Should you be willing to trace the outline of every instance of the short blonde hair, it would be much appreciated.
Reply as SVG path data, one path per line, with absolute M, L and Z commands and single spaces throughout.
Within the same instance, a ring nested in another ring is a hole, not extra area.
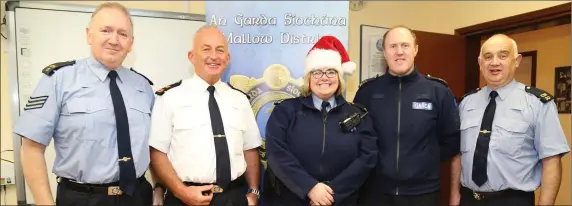
M 133 23 L 131 15 L 127 8 L 121 4 L 116 2 L 105 2 L 107 3 L 100 4 L 91 15 L 91 19 L 98 14 L 101 10 L 106 9 L 117 9 L 124 13 L 128 18 L 130 22 L 133 31 Z
M 301 96 L 303 97 L 307 97 L 311 95 L 312 93 L 310 86 L 310 82 L 312 77 L 311 73 L 313 72 L 308 72 L 304 77 L 304 82 L 301 88 Z M 337 73 L 338 79 L 339 82 L 338 87 L 334 95 L 341 96 L 345 90 L 346 87 L 345 82 L 340 73 Z

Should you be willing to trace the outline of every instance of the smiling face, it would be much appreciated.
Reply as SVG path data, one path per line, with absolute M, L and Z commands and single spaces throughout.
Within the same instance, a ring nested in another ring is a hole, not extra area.
M 197 75 L 209 83 L 213 84 L 220 79 L 230 60 L 230 55 L 228 51 L 228 45 L 223 33 L 215 27 L 206 27 L 199 30 L 195 36 L 193 50 L 189 54 L 189 59 L 193 64 Z
M 86 28 L 87 40 L 91 48 L 92 56 L 109 69 L 117 69 L 123 62 L 129 52 L 131 51 L 133 42 L 133 30 L 130 18 L 125 12 L 118 8 L 101 8 L 92 18 L 89 28 Z
M 514 41 L 505 35 L 495 35 L 487 40 L 482 46 L 480 55 L 478 59 L 480 70 L 489 87 L 492 89 L 497 89 L 507 84 L 513 80 L 515 75 L 516 69 L 520 63 L 522 56 L 518 52 Z
M 403 76 L 408 74 L 412 72 L 414 68 L 414 60 L 416 56 L 418 49 L 415 38 L 410 30 L 401 27 L 397 27 L 387 32 L 384 39 L 384 49 L 383 53 L 389 68 L 389 72 L 393 75 L 398 76 Z
M 314 70 L 307 75 L 310 75 L 310 80 L 309 84 L 311 92 L 322 100 L 326 100 L 330 98 L 334 95 L 338 89 L 340 85 L 339 77 L 338 72 L 334 69 L 322 68 L 324 69 L 318 69 Z

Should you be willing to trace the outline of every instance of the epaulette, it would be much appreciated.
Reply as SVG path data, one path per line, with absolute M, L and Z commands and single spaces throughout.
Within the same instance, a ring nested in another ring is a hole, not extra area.
M 430 80 L 432 80 L 438 82 L 442 84 L 448 88 L 448 85 L 446 81 L 440 78 L 429 75 L 427 75 L 426 78 Z
M 481 88 L 476 88 L 478 89 L 472 90 L 462 96 L 459 101 L 460 102 L 466 97 L 473 94 L 478 93 L 476 92 L 480 91 Z
M 284 101 L 288 100 L 297 99 L 295 98 L 288 98 L 284 99 L 281 99 L 274 102 L 275 107 L 277 105 L 278 105 Z
M 167 91 L 173 88 L 181 85 L 182 81 L 183 80 L 181 80 L 177 82 L 166 86 L 162 88 L 155 92 L 155 94 L 156 94 L 160 96 L 161 96 Z
M 229 83 L 227 85 L 231 88 L 238 91 L 242 93 L 246 96 L 249 101 L 250 99 L 249 95 L 248 95 L 244 92 L 243 91 L 238 89 L 234 87 Z
M 347 102 L 351 105 L 354 105 L 355 106 L 361 111 L 366 114 L 368 113 L 368 112 L 367 108 L 363 105 L 359 103 Z
M 46 67 L 42 70 L 42 74 L 43 73 L 49 76 L 53 75 L 54 72 L 61 68 L 66 66 L 70 66 L 75 64 L 75 60 L 71 60 L 73 61 L 58 62 L 50 65 Z
M 148 78 L 142 74 L 140 73 L 139 73 L 133 69 L 131 68 L 130 70 L 135 73 L 140 75 L 146 79 L 149 83 L 150 85 L 154 85 L 152 81 Z
M 375 79 L 379 78 L 380 76 L 378 73 L 376 76 L 366 79 L 360 82 L 359 88 L 360 87 L 369 82 L 370 82 Z
M 525 89 L 525 91 L 532 94 L 538 98 L 539 98 L 541 102 L 546 103 L 552 100 L 554 97 L 550 94 L 543 90 L 539 89 L 535 87 L 526 86 Z

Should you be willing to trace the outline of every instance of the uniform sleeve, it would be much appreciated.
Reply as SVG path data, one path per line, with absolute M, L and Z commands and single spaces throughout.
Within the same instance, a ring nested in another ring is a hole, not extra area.
M 243 133 L 244 142 L 243 145 L 243 150 L 248 150 L 256 148 L 262 145 L 262 139 L 259 128 L 256 122 L 252 108 L 247 98 L 244 98 L 244 101 L 242 109 L 244 118 L 243 119 L 245 122 L 246 127 L 244 132 Z
M 149 142 L 150 146 L 164 153 L 167 153 L 170 146 L 172 135 L 173 128 L 172 119 L 172 114 L 168 106 L 170 106 L 165 102 L 166 98 L 164 97 L 157 97 L 153 106 L 152 114 L 151 119 L 151 124 Z
M 535 148 L 539 155 L 539 158 L 542 159 L 556 155 L 560 155 L 562 156 L 566 154 L 570 151 L 566 138 L 560 123 L 556 107 L 555 101 L 550 101 L 550 102 L 542 104 L 536 120 L 534 132 L 534 138 Z
M 378 150 L 376 133 L 373 127 L 371 118 L 366 115 L 358 127 L 359 134 L 361 139 L 359 155 L 348 167 L 332 180 L 329 184 L 334 192 L 334 202 L 342 202 L 348 197 L 357 192 L 361 187 L 370 174 L 372 168 L 376 167 Z
M 291 121 L 289 118 L 292 114 L 282 105 L 277 105 L 271 114 L 266 127 L 266 154 L 268 165 L 272 171 L 284 185 L 298 197 L 301 199 L 305 199 L 308 193 L 318 182 L 318 181 L 308 174 L 289 150 L 286 141 L 288 127 Z
M 45 75 L 39 80 L 38 84 L 28 100 L 22 114 L 18 119 L 14 127 L 14 133 L 27 138 L 43 145 L 48 146 L 53 136 L 56 125 L 59 120 L 59 116 L 61 108 L 61 99 L 58 95 L 58 87 L 56 75 L 50 76 Z
M 440 142 L 441 153 L 440 157 L 441 161 L 445 161 L 451 158 L 456 155 L 460 153 L 460 122 L 459 109 L 455 97 L 451 91 L 448 88 L 445 93 L 441 99 L 441 110 L 439 111 L 438 128 L 439 144 Z
M 370 108 L 368 103 L 366 94 L 364 87 L 360 87 L 356 93 L 356 94 L 353 101 L 354 103 L 358 103 L 365 106 L 366 108 Z

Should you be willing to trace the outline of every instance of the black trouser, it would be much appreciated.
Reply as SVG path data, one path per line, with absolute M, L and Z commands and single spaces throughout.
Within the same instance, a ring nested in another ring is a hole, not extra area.
M 477 198 L 476 196 L 469 188 L 461 187 L 461 193 L 460 206 L 510 206 L 514 205 L 523 206 L 535 206 L 535 196 L 534 192 L 528 192 L 516 190 L 505 190 L 497 192 L 481 193 L 476 193 L 478 194 Z M 477 200 L 478 197 L 481 200 Z
M 133 196 L 124 195 L 109 195 L 109 187 L 119 185 L 119 182 L 98 185 L 94 184 L 84 184 L 76 183 L 62 177 L 59 184 L 58 184 L 56 200 L 56 205 L 67 206 L 121 206 L 144 205 L 151 206 L 152 204 L 153 190 L 151 185 L 143 176 L 138 179 L 138 183 Z
M 377 194 L 368 194 L 368 197 L 360 199 L 359 205 L 378 206 L 439 206 L 440 200 L 440 190 L 435 192 L 428 193 L 417 195 L 399 195 Z
M 230 183 L 226 188 L 223 188 L 223 192 L 219 193 L 214 193 L 212 199 L 210 203 L 211 206 L 248 206 L 248 201 L 246 197 L 246 181 L 244 175 L 238 178 Z M 164 205 L 167 206 L 183 206 L 186 204 L 176 197 L 168 189 L 165 196 Z M 195 186 L 210 185 L 210 183 L 207 184 L 203 183 L 196 183 L 184 182 L 185 185 L 190 186 Z

